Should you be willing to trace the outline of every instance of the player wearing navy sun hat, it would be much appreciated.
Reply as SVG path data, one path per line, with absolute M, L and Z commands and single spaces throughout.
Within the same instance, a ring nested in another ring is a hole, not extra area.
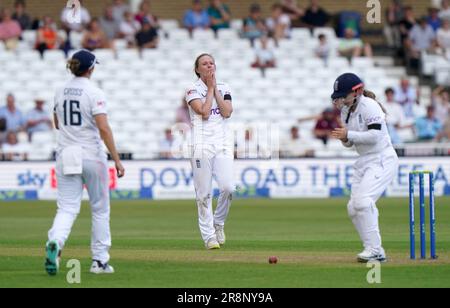
M 92 229 L 91 246 L 93 262 L 90 272 L 97 274 L 114 274 L 114 268 L 108 264 L 110 259 L 109 250 L 111 246 L 110 221 L 109 170 L 106 154 L 103 149 L 102 139 L 115 163 L 118 178 L 124 176 L 124 170 L 115 146 L 113 134 L 107 119 L 107 101 L 104 92 L 95 85 L 90 79 L 98 62 L 94 54 L 86 50 L 79 50 L 68 60 L 67 67 L 75 77 L 69 81 L 55 93 L 54 117 L 55 127 L 59 130 L 56 163 L 56 174 L 58 185 L 58 191 L 57 202 L 58 210 L 51 229 L 48 233 L 48 241 L 46 247 L 46 259 L 45 268 L 48 274 L 56 275 L 58 271 L 61 252 L 64 247 L 80 209 L 84 184 L 87 188 L 92 211 Z
M 355 147 L 360 156 L 354 166 L 355 171 L 353 177 L 351 197 L 348 206 L 348 213 L 363 243 L 364 251 L 357 256 L 358 262 L 386 261 L 386 255 L 382 243 L 378 219 L 379 214 L 376 203 L 393 180 L 398 171 L 398 158 L 391 142 L 386 123 L 386 114 L 383 106 L 376 101 L 376 96 L 372 92 L 365 90 L 365 86 L 360 77 L 351 73 L 347 73 L 338 77 L 334 84 L 334 91 L 331 96 L 334 105 L 341 110 L 341 116 L 344 127 L 333 131 L 332 136 L 342 141 L 343 145 L 347 147 Z
M 338 77 L 338 78 L 335 82 L 334 87 L 334 91 L 331 97 L 333 100 L 336 99 L 340 98 L 345 97 L 352 92 L 358 89 L 359 88 L 364 87 L 364 83 L 363 82 L 357 75 L 351 73 L 347 73 Z
M 100 64 L 99 63 L 95 55 L 91 52 L 87 50 L 83 49 L 73 54 L 72 59 L 72 60 L 76 60 L 80 63 L 78 68 L 78 72 L 81 73 L 87 72 L 90 69 L 94 68 L 96 64 Z

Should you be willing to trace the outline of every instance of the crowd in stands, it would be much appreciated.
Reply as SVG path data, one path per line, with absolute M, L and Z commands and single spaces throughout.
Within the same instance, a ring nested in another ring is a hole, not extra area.
M 93 17 L 85 6 L 81 6 L 81 23 L 72 23 L 67 20 L 70 8 L 63 8 L 58 22 L 48 16 L 44 16 L 40 19 L 34 19 L 27 12 L 25 0 L 17 0 L 13 9 L 7 8 L 2 9 L 0 13 L 0 40 L 4 42 L 6 50 L 16 50 L 24 30 L 36 30 L 35 48 L 43 55 L 46 50 L 61 49 L 67 54 L 73 48 L 69 33 L 76 32 L 83 34 L 81 44 L 83 48 L 90 50 L 109 48 L 115 49 L 115 39 L 125 39 L 128 47 L 141 49 L 158 48 L 160 35 L 167 35 L 162 33 L 158 17 L 152 12 L 150 0 L 142 0 L 137 13 L 133 14 L 125 0 L 114 0 L 105 8 L 101 17 Z M 259 68 L 270 68 L 275 66 L 276 62 L 267 40 L 271 39 L 276 47 L 282 39 L 290 39 L 292 27 L 303 27 L 312 29 L 329 25 L 332 15 L 322 8 L 318 0 L 310 0 L 308 7 L 304 8 L 297 5 L 297 0 L 282 0 L 273 4 L 269 13 L 264 14 L 258 2 L 250 6 L 248 17 L 243 19 L 243 26 L 240 32 L 241 37 L 249 39 L 255 47 L 255 63 L 251 66 Z M 187 10 L 182 18 L 182 26 L 191 32 L 198 29 L 211 29 L 215 31 L 231 28 L 232 13 L 227 5 L 221 0 L 193 0 L 191 9 Z M 359 26 L 350 24 L 344 28 L 338 48 L 339 54 L 349 58 L 363 56 L 372 57 L 372 51 L 371 46 L 361 40 Z M 330 52 L 326 37 L 321 36 L 321 48 L 318 52 L 318 56 L 326 60 Z M 255 46 L 254 41 L 259 41 Z
M 432 104 L 427 107 L 426 115 L 418 115 L 415 108 L 420 103 L 418 99 L 419 95 L 418 90 L 410 84 L 406 77 L 397 88 L 388 88 L 385 93 L 385 98 L 382 102 L 387 111 L 387 122 L 393 144 L 403 144 L 400 132 L 403 130 L 413 130 L 417 141 L 429 141 L 440 142 L 448 139 L 450 120 L 449 121 L 450 111 L 450 107 L 449 90 L 441 87 L 436 88 L 432 96 Z
M 404 5 L 402 0 L 392 0 L 391 4 L 386 11 L 386 20 L 388 21 L 385 26 L 385 35 L 389 46 L 398 50 L 400 55 L 404 57 L 407 64 L 414 68 L 419 68 L 420 65 L 421 53 L 439 54 L 450 60 L 450 0 L 442 0 L 434 1 L 428 10 L 428 15 L 417 17 L 413 7 Z
M 8 94 L 6 98 L 6 102 L 3 106 L 3 98 L 0 107 L 0 159 L 9 160 L 26 160 L 28 151 L 28 143 L 32 141 L 34 134 L 42 132 L 50 132 L 53 128 L 53 123 L 49 114 L 46 110 L 44 99 L 37 97 L 35 100 L 35 107 L 24 114 L 16 105 L 14 94 Z
M 86 7 L 82 7 L 80 23 L 70 23 L 67 19 L 68 7 L 62 11 L 58 22 L 47 16 L 37 19 L 28 14 L 25 0 L 17 0 L 13 8 L 3 8 L 0 12 L 0 38 L 6 50 L 14 50 L 18 47 L 24 30 L 36 30 L 35 49 L 43 55 L 46 50 L 60 49 L 67 53 L 73 48 L 69 33 L 76 32 L 82 34 L 81 47 L 91 50 L 108 48 L 115 49 L 115 39 L 124 39 L 129 48 L 150 49 L 158 48 L 160 37 L 166 34 L 161 31 L 160 19 L 153 13 L 150 0 L 142 0 L 137 13 L 132 12 L 126 0 L 112 0 L 99 17 L 92 16 Z M 248 65 L 264 70 L 276 67 L 277 63 L 274 50 L 282 40 L 290 39 L 292 27 L 302 27 L 312 29 L 329 25 L 333 16 L 321 7 L 318 0 L 310 0 L 306 8 L 299 6 L 295 0 L 282 0 L 272 5 L 270 12 L 264 12 L 258 2 L 250 6 L 248 16 L 243 19 L 243 27 L 239 32 L 240 38 L 250 40 L 255 50 L 255 62 Z M 389 47 L 398 49 L 411 64 L 420 59 L 420 53 L 425 51 L 450 56 L 450 0 L 442 0 L 438 6 L 430 8 L 428 16 L 417 19 L 413 8 L 402 4 L 402 0 L 393 0 L 386 13 L 385 33 Z M 418 90 L 405 78 L 398 87 L 386 89 L 386 97 L 380 100 L 386 108 L 389 129 L 394 144 L 402 144 L 402 130 L 413 130 L 418 141 L 437 141 L 450 140 L 450 97 L 448 89 L 438 88 L 433 92 L 432 105 L 428 107 L 426 115 L 417 115 L 415 111 L 419 98 Z M 51 131 L 53 122 L 45 109 L 45 101 L 36 97 L 36 107 L 25 114 L 15 106 L 14 94 L 10 94 L 7 98 L 0 98 L 0 143 L 4 160 L 27 159 L 25 144 L 19 141 L 31 141 L 36 132 Z M 192 6 L 182 17 L 182 26 L 192 34 L 196 29 L 211 29 L 215 31 L 230 28 L 233 13 L 223 0 L 192 0 Z M 348 58 L 373 56 L 372 46 L 361 39 L 359 25 L 343 24 L 338 33 L 340 37 L 337 46 L 331 46 L 326 34 L 319 35 L 315 55 L 327 62 L 332 53 L 332 48 L 336 48 L 337 55 Z M 341 124 L 338 110 L 328 109 L 321 114 L 308 119 L 316 121 L 312 134 L 325 145 L 329 142 L 331 131 Z M 302 142 L 300 128 L 293 126 L 281 152 L 289 156 L 312 156 L 311 150 L 306 149 L 301 153 L 292 153 Z M 166 131 L 160 143 L 160 158 L 171 158 L 169 150 L 174 141 L 170 131 Z M 190 123 L 187 106 L 184 101 L 177 111 L 176 122 Z M 250 130 L 245 136 L 250 140 L 253 134 Z

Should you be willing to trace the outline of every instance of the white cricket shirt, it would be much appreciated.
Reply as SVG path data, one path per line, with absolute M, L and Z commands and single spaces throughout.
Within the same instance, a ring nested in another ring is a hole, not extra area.
M 362 156 L 372 154 L 376 154 L 381 153 L 385 150 L 393 147 L 391 142 L 386 123 L 386 116 L 378 103 L 374 100 L 363 96 L 358 99 L 358 104 L 354 112 L 349 114 L 350 107 L 344 107 L 341 113 L 341 117 L 344 124 L 348 130 L 348 135 L 349 145 L 354 145 L 358 154 Z M 374 127 L 374 129 L 369 129 L 369 127 Z
M 190 105 L 192 101 L 197 99 L 201 100 L 203 104 L 205 103 L 208 89 L 206 84 L 199 78 L 196 83 L 187 89 L 185 99 L 189 106 L 190 117 L 191 119 L 193 143 L 192 145 L 205 144 L 215 145 L 221 147 L 229 147 L 233 140 L 227 124 L 228 120 L 222 117 L 221 113 L 215 98 L 213 100 L 209 118 L 207 121 L 203 120 L 202 116 L 195 112 Z M 231 91 L 228 85 L 218 82 L 217 87 L 222 96 L 223 97 L 228 96 L 232 97 Z
M 101 114 L 107 114 L 106 101 L 105 95 L 103 91 L 95 86 L 88 78 L 78 77 L 70 81 L 61 89 L 56 92 L 54 111 L 57 117 L 59 125 L 58 146 L 58 153 L 68 146 L 78 145 L 82 147 L 83 151 L 83 159 L 97 160 L 104 158 L 105 154 L 102 141 L 95 120 L 95 116 Z

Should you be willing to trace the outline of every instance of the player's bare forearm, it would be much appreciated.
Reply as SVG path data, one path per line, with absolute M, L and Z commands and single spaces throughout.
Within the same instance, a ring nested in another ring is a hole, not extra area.
M 108 126 L 109 127 L 100 129 L 100 135 L 112 157 L 113 161 L 117 162 L 121 160 L 120 159 L 116 148 L 114 139 L 112 131 L 110 127 Z
M 224 100 L 224 99 L 216 87 L 215 91 L 215 95 L 216 101 L 218 105 L 220 112 L 223 117 L 227 119 L 230 118 L 233 111 L 232 102 L 228 100 Z
M 111 128 L 107 119 L 107 115 L 105 114 L 100 114 L 95 117 L 95 119 L 100 135 L 106 146 L 111 155 L 112 158 L 116 163 L 121 161 L 118 154 L 116 148 L 113 135 Z
M 204 104 L 202 106 L 202 111 L 201 113 L 203 120 L 207 121 L 208 120 L 209 120 L 210 115 L 213 101 L 214 97 L 214 91 L 208 89 L 206 100 Z
M 121 178 L 125 175 L 125 170 L 121 163 L 120 158 L 116 149 L 115 143 L 112 131 L 108 124 L 100 129 L 99 129 L 101 137 L 110 153 L 112 158 L 115 163 L 115 167 L 117 172 L 118 177 Z
M 196 114 L 201 115 L 203 120 L 207 121 L 209 118 L 211 111 L 212 106 L 212 102 L 214 98 L 214 93 L 209 91 L 206 97 L 205 103 L 203 103 L 200 99 L 196 99 L 190 102 L 189 104 Z
M 56 115 L 56 114 L 53 115 L 54 121 L 54 125 L 57 130 L 59 130 L 59 124 L 58 119 Z

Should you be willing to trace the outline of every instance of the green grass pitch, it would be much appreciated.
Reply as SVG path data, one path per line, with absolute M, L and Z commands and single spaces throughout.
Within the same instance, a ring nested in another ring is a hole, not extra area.
M 44 247 L 47 232 L 51 225 L 56 208 L 55 202 L 22 202 L 0 203 L 0 287 L 180 287 L 218 288 L 313 287 L 450 287 L 450 198 L 436 198 L 438 261 L 409 261 L 408 203 L 407 198 L 381 200 L 379 204 L 384 245 L 390 259 L 381 269 L 381 284 L 374 285 L 368 284 L 366 277 L 369 270 L 366 266 L 355 262 L 355 255 L 361 251 L 361 245 L 346 212 L 346 199 L 291 200 L 235 200 L 226 229 L 228 240 L 224 248 L 217 251 L 205 251 L 198 231 L 196 204 L 192 201 L 156 201 L 112 202 L 112 223 L 113 243 L 111 264 L 116 268 L 116 274 L 109 276 L 97 276 L 89 274 L 90 260 L 90 209 L 85 203 L 63 255 L 61 272 L 55 277 L 49 277 L 44 271 Z M 82 265 L 81 284 L 75 285 L 68 284 L 66 280 L 66 262 L 70 259 L 79 259 Z M 271 256 L 278 256 L 279 263 L 271 266 L 267 260 Z

